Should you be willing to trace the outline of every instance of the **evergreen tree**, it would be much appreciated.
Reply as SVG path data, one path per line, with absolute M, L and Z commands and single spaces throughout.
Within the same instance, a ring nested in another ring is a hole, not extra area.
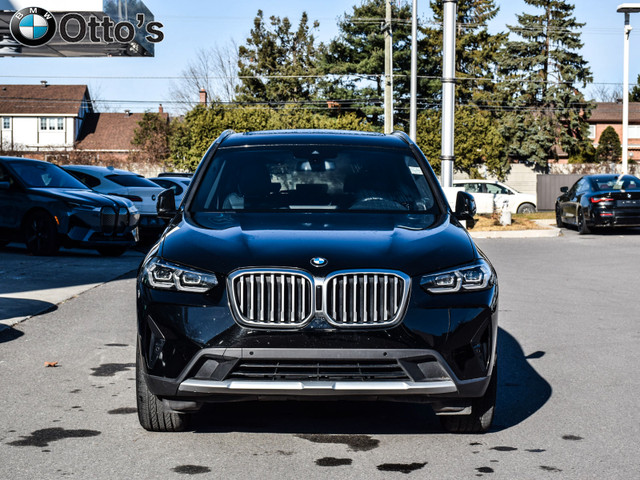
M 498 129 L 497 120 L 489 112 L 470 107 L 461 107 L 456 109 L 455 116 L 455 130 L 456 140 L 454 148 L 456 170 L 467 173 L 473 178 L 478 178 L 480 166 L 485 166 L 487 171 L 501 179 L 505 177 L 508 172 L 508 166 L 506 162 L 505 147 L 504 141 Z M 440 172 L 441 134 L 441 110 L 427 110 L 418 115 L 417 132 L 417 142 L 436 172 Z
M 139 147 L 136 153 L 137 159 L 150 163 L 157 163 L 166 161 L 169 157 L 170 153 L 169 143 L 172 132 L 172 126 L 169 122 L 167 116 L 160 113 L 146 112 L 138 123 L 138 127 L 134 131 L 134 136 L 131 142 L 133 146 Z
M 505 115 L 503 133 L 507 140 L 509 156 L 534 162 L 541 167 L 546 167 L 548 158 L 556 151 L 553 146 L 558 144 L 571 156 L 583 150 L 588 139 L 588 126 L 586 120 L 592 108 L 577 87 L 584 88 L 592 79 L 587 63 L 577 52 L 582 46 L 579 30 L 585 23 L 578 23 L 573 15 L 574 6 L 564 0 L 524 0 L 527 4 L 542 10 L 538 15 L 524 13 L 518 16 L 518 26 L 507 26 L 514 35 L 522 39 L 509 41 L 501 52 L 499 69 L 502 76 L 501 100 L 513 111 Z
M 263 11 L 259 10 L 254 20 L 254 25 L 246 44 L 239 47 L 239 69 L 240 83 L 237 89 L 237 102 L 265 102 L 273 105 L 286 102 L 309 101 L 315 96 L 317 79 L 313 76 L 318 73 L 316 64 L 318 52 L 312 31 L 320 26 L 317 21 L 310 26 L 307 14 L 303 13 L 297 30 L 293 30 L 291 23 L 287 17 L 282 18 L 274 16 L 270 17 L 270 26 L 265 23 Z
M 488 104 L 495 85 L 495 68 L 498 52 L 507 39 L 507 33 L 489 34 L 486 24 L 495 17 L 499 10 L 494 0 L 459 0 L 457 4 L 456 61 L 456 97 L 459 104 Z M 429 103 L 436 103 L 440 101 L 441 93 L 443 26 L 444 9 L 441 1 L 431 0 L 430 4 L 434 14 L 433 21 L 421 29 L 423 36 L 418 50 L 424 54 L 423 62 L 424 68 L 422 74 L 433 78 L 421 81 L 419 93 Z M 479 79 L 474 81 L 468 79 Z
M 631 102 L 640 102 L 640 74 L 639 74 L 636 81 L 636 85 L 633 88 L 630 93 L 629 100 Z
M 363 0 L 361 4 L 353 7 L 351 13 L 346 13 L 338 23 L 340 32 L 338 37 L 329 43 L 323 56 L 322 69 L 327 74 L 337 76 L 323 83 L 323 92 L 327 99 L 359 101 L 364 110 L 375 122 L 382 113 L 381 105 L 384 92 L 385 52 L 384 30 L 380 27 L 385 21 L 386 9 L 384 0 Z M 395 101 L 408 96 L 410 87 L 410 62 L 411 4 L 406 0 L 394 1 L 392 6 L 393 62 Z
M 598 146 L 596 149 L 596 161 L 598 162 L 615 163 L 620 161 L 622 153 L 621 140 L 613 127 L 609 126 L 601 133 Z

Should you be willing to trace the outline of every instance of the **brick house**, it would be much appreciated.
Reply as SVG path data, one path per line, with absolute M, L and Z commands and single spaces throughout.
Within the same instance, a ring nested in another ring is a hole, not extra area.
M 590 130 L 589 137 L 597 148 L 601 134 L 608 126 L 612 126 L 622 141 L 622 103 L 610 102 L 598 102 L 588 121 Z M 629 155 L 629 159 L 637 162 L 640 161 L 640 102 L 629 102 L 629 139 L 628 143 Z

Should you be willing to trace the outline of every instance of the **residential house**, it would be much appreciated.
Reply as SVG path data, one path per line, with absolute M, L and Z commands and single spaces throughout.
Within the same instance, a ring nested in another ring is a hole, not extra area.
M 39 85 L 0 85 L 0 150 L 13 152 L 20 151 L 32 153 L 37 152 L 65 151 L 72 150 L 78 138 L 86 117 L 93 112 L 92 102 L 86 85 L 51 85 L 44 81 Z
M 135 149 L 132 143 L 136 129 L 145 114 L 126 111 L 122 113 L 101 113 L 93 111 L 93 104 L 86 85 L 51 85 L 44 81 L 39 85 L 0 85 L 0 154 L 12 154 L 51 161 L 61 164 L 74 163 L 112 165 L 127 169 L 136 168 L 143 171 L 153 166 L 135 165 Z M 160 104 L 159 112 L 168 123 L 169 118 Z M 161 167 L 155 165 L 154 171 Z
M 589 137 L 597 148 L 597 146 L 603 131 L 609 126 L 613 127 L 622 141 L 623 136 L 622 131 L 622 103 L 612 102 L 599 102 L 588 120 L 589 126 Z M 629 125 L 628 129 L 629 135 L 628 145 L 629 155 L 629 159 L 640 163 L 640 102 L 629 102 Z

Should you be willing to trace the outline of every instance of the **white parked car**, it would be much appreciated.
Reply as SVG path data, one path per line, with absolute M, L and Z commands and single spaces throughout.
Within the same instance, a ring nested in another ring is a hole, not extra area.
M 61 167 L 90 188 L 96 191 L 126 198 L 132 201 L 137 208 L 141 216 L 139 226 L 142 234 L 148 234 L 153 235 L 159 233 L 164 229 L 166 222 L 157 216 L 156 203 L 158 194 L 162 192 L 164 188 L 138 174 L 132 172 L 109 167 L 77 165 L 66 165 Z
M 522 193 L 505 184 L 498 181 L 486 180 L 469 180 L 453 180 L 453 187 L 460 187 L 473 196 L 475 200 L 478 214 L 491 214 L 494 210 L 494 205 L 497 209 L 501 209 L 504 202 L 508 202 L 508 208 L 511 213 L 532 213 L 536 211 L 537 199 L 535 195 Z
M 174 191 L 176 206 L 180 205 L 189 185 L 191 181 L 191 177 L 177 176 L 173 177 L 164 175 L 159 177 L 155 177 L 147 178 L 165 189 L 171 189 Z

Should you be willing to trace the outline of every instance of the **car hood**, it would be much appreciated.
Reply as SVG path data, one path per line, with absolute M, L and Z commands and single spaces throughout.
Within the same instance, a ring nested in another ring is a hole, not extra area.
M 124 198 L 117 198 L 87 189 L 88 190 L 78 189 L 52 188 L 33 188 L 29 191 L 64 201 L 72 202 L 84 205 L 100 207 L 105 206 L 123 206 L 128 207 L 134 204 Z
M 467 232 L 447 215 L 436 217 L 431 215 L 318 213 L 300 214 L 277 214 L 224 213 L 220 214 L 201 214 L 182 221 L 166 233 L 162 240 L 160 254 L 168 261 L 224 274 L 241 267 L 298 267 L 322 276 L 338 269 L 390 269 L 402 271 L 409 275 L 416 275 L 468 263 L 477 258 L 478 254 Z M 323 257 L 329 262 L 323 268 L 313 267 L 310 262 L 313 257 Z

